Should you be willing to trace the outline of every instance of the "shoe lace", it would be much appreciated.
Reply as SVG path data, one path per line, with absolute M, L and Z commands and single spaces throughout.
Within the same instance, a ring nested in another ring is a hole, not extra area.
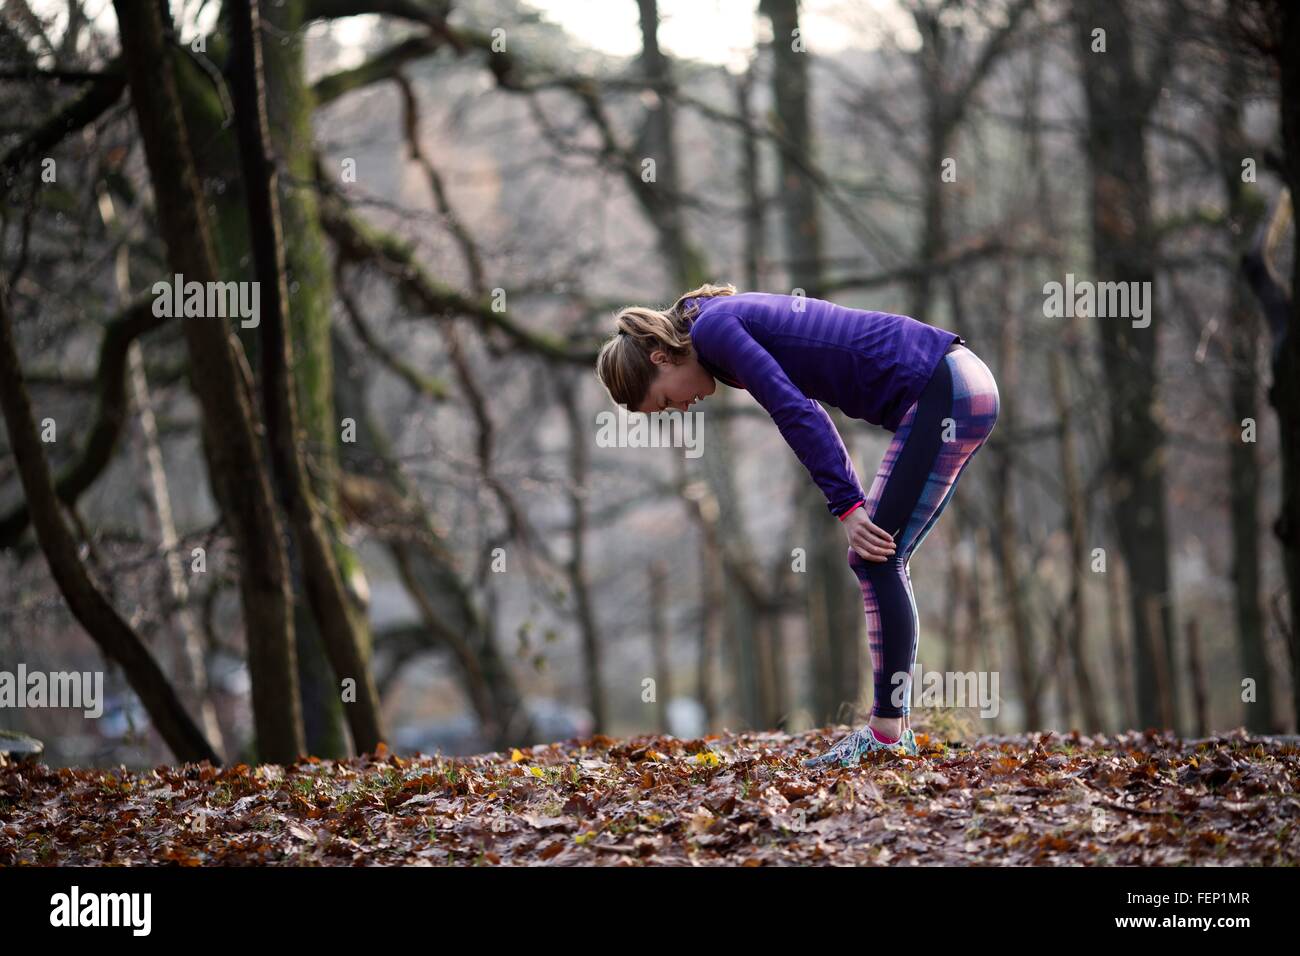
M 868 743 L 860 730 L 854 730 L 842 739 L 831 748 L 830 753 L 841 759 L 848 758 L 859 754 L 868 748 Z

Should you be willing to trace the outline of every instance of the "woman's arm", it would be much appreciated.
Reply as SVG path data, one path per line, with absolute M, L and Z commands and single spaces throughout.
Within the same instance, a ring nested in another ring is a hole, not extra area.
M 865 497 L 846 447 L 825 409 L 795 386 L 769 352 L 750 335 L 736 315 L 714 308 L 696 321 L 692 328 L 692 338 L 697 349 L 710 361 L 716 362 L 733 372 L 774 420 L 783 437 L 826 497 L 828 510 L 839 517 Z

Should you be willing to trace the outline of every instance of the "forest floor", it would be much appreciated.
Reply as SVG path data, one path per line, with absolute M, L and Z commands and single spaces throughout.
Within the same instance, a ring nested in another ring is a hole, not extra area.
M 1195 742 L 1150 732 L 1105 736 L 1035 734 L 944 742 L 917 729 L 920 755 L 870 754 L 855 768 L 804 769 L 801 760 L 822 751 L 850 727 L 803 733 L 726 733 L 693 740 L 653 735 L 620 740 L 602 736 L 466 758 L 402 757 L 384 750 L 351 760 L 214 768 L 204 763 L 133 772 L 122 769 L 55 769 L 39 764 L 0 766 L 0 865 L 208 865 L 788 865 L 792 864 L 1125 865 L 1294 865 L 1300 861 L 1300 751 L 1295 738 L 1247 737 L 1243 731 Z

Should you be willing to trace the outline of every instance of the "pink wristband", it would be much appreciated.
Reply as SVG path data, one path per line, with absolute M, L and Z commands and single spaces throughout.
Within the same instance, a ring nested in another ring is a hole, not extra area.
M 863 505 L 864 501 L 860 500 L 841 515 L 839 516 L 839 520 L 842 521 L 857 508 Z

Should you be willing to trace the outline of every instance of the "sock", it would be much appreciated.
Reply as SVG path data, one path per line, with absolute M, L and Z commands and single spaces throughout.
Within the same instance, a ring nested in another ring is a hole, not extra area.
M 873 736 L 880 742 L 890 744 L 898 742 L 901 737 L 897 737 L 891 738 L 884 735 L 878 731 L 872 726 L 870 729 Z

